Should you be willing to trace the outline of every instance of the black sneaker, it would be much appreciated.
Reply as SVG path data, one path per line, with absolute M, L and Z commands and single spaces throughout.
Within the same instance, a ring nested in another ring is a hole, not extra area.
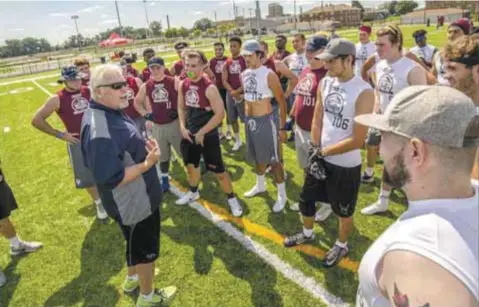
M 370 175 L 369 175 L 365 172 L 364 172 L 361 177 L 361 182 L 366 183 L 372 183 L 374 180 L 374 173 Z
M 303 232 L 300 232 L 300 233 L 290 236 L 286 237 L 284 240 L 284 246 L 287 247 L 291 247 L 305 243 L 313 241 L 315 237 L 314 232 L 311 237 L 309 237 L 305 236 Z
M 349 250 L 347 246 L 344 248 L 340 247 L 339 245 L 335 244 L 327 253 L 322 263 L 323 267 L 328 268 L 330 268 L 334 266 L 344 257 L 348 254 Z

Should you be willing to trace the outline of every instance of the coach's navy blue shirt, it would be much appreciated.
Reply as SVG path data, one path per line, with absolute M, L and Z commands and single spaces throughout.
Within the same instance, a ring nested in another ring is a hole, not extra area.
M 89 109 L 83 115 L 81 131 L 81 149 L 85 165 L 92 171 L 103 205 L 108 215 L 123 225 L 133 225 L 148 217 L 160 206 L 162 199 L 162 191 L 156 169 L 152 167 L 140 177 L 129 183 L 120 186 L 125 174 L 125 168 L 143 162 L 147 156 L 146 143 L 131 119 L 121 111 L 112 109 L 91 100 Z

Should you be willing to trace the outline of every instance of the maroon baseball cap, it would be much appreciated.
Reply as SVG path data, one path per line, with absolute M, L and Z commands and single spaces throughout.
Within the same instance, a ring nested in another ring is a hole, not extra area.
M 467 18 L 461 18 L 451 23 L 450 26 L 457 26 L 462 29 L 463 33 L 467 35 L 470 33 L 471 29 L 471 23 L 469 19 Z

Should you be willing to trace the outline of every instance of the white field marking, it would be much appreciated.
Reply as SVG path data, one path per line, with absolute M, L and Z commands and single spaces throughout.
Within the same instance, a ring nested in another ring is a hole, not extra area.
M 4 86 L 13 84 L 27 82 L 35 80 L 47 79 L 49 78 L 58 77 L 58 74 L 53 74 L 55 75 L 50 75 L 33 78 L 27 79 L 23 79 L 6 82 L 0 83 L 0 86 Z
M 31 83 L 32 82 L 45 93 L 50 97 L 51 96 L 53 96 L 53 94 L 46 89 L 33 79 L 31 79 Z
M 6 133 L 10 132 L 11 128 L 10 130 L 10 127 L 7 126 L 3 128 L 3 132 Z
M 276 255 L 267 250 L 263 245 L 256 242 L 249 237 L 246 236 L 230 223 L 223 220 L 214 213 L 197 202 L 193 202 L 188 205 L 200 213 L 200 214 L 241 244 L 246 249 L 254 253 L 275 269 L 277 271 L 281 273 L 288 279 L 292 281 L 308 292 L 314 297 L 321 300 L 329 306 L 338 306 L 336 307 L 349 306 L 342 299 L 331 294 L 320 285 L 312 278 L 305 275 L 300 271 L 294 268 L 282 260 Z M 179 197 L 183 197 L 184 193 L 178 190 L 175 186 L 171 186 L 172 193 Z

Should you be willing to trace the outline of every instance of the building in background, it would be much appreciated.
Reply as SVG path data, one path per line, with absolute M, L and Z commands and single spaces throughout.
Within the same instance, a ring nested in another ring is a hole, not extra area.
M 401 24 L 425 24 L 428 18 L 430 19 L 432 23 L 436 22 L 438 16 L 444 16 L 445 22 L 448 23 L 463 17 L 469 17 L 470 14 L 468 9 L 456 8 L 443 8 L 439 9 L 427 9 L 417 10 L 407 14 L 401 16 Z
M 276 3 L 271 3 L 269 4 L 268 5 L 268 14 L 267 18 L 283 17 L 284 15 L 283 8 L 280 4 Z
M 332 5 L 334 4 L 328 4 L 315 7 L 312 9 L 301 14 L 299 18 L 301 22 L 309 22 L 309 23 L 317 21 L 331 21 L 339 23 L 344 27 L 348 27 L 357 26 L 361 24 L 361 10 L 352 6 L 344 4 Z
M 467 10 L 470 15 L 470 17 L 476 19 L 474 20 L 479 20 L 479 0 L 459 1 L 430 1 L 426 0 L 425 5 L 426 10 L 436 9 L 457 8 L 463 10 L 463 17 L 469 17 L 465 14 Z

